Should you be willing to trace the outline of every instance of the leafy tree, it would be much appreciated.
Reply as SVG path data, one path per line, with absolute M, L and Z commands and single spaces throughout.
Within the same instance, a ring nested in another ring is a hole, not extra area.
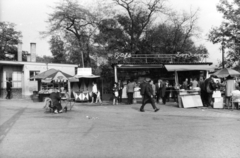
M 21 32 L 15 30 L 15 24 L 8 22 L 0 22 L 0 60 L 17 60 L 17 47 L 18 43 L 21 43 L 21 36 L 22 38 Z
M 87 50 L 89 44 L 96 29 L 95 21 L 95 17 L 86 9 L 78 4 L 77 1 L 69 0 L 64 0 L 63 3 L 59 3 L 54 9 L 53 13 L 49 15 L 48 23 L 49 25 L 49 29 L 48 31 L 43 33 L 44 35 L 55 34 L 60 34 L 64 36 L 67 34 L 71 34 L 77 42 L 78 50 L 79 54 L 77 59 L 79 64 L 81 63 L 82 67 L 86 66 L 85 65 L 85 63 L 88 67 L 90 63 L 90 55 L 88 51 Z
M 240 22 L 239 24 L 240 18 L 240 4 L 239 0 L 227 1 L 229 0 L 220 0 L 220 2 L 217 6 L 217 10 L 221 13 L 223 14 L 224 21 L 222 23 L 219 27 L 216 27 L 212 28 L 208 36 L 209 40 L 215 44 L 216 43 L 220 43 L 223 55 L 223 61 L 225 64 L 226 61 L 226 67 L 230 67 L 236 64 L 239 64 L 238 60 L 240 56 Z M 227 57 L 225 62 L 224 61 L 224 54 L 226 48 Z M 223 64 L 220 64 L 223 65 L 224 68 L 224 64 Z
M 53 63 L 53 57 L 49 56 L 45 56 L 45 54 L 43 57 L 39 56 L 36 57 L 36 61 L 38 62 L 47 63 Z
M 50 49 L 52 53 L 53 57 L 53 58 L 52 62 L 55 63 L 67 63 L 67 59 L 66 52 L 64 46 L 64 42 L 65 41 L 61 40 L 60 36 L 52 36 L 49 42 L 50 44 Z
M 129 46 L 130 52 L 134 53 L 139 50 L 138 49 L 139 42 L 144 33 L 153 20 L 153 17 L 155 13 L 160 12 L 164 12 L 166 8 L 165 7 L 165 3 L 164 5 L 165 0 L 157 0 L 149 1 L 145 4 L 144 1 L 131 0 L 113 0 L 117 5 L 121 7 L 125 10 L 125 14 L 118 14 L 116 18 L 117 18 L 118 23 L 120 24 L 123 29 L 125 34 L 129 37 Z

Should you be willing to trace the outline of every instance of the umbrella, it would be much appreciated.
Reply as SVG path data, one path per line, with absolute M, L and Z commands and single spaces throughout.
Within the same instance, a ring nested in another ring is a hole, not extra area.
M 219 70 L 212 75 L 216 75 L 218 77 L 222 78 L 230 76 L 236 76 L 240 75 L 240 73 L 237 71 L 229 68 L 226 68 Z
M 48 81 L 50 80 L 54 80 L 55 82 L 59 82 L 68 80 L 68 78 L 72 77 L 72 76 L 59 70 L 54 69 L 50 69 L 37 75 L 31 78 L 32 79 L 40 79 Z

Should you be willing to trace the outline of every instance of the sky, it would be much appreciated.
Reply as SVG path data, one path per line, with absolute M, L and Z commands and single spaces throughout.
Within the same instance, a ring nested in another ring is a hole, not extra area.
M 42 38 L 39 33 L 46 30 L 47 26 L 46 22 L 48 18 L 48 14 L 52 13 L 52 8 L 61 0 L 0 0 L 0 21 L 6 21 L 11 22 L 16 24 L 16 30 L 21 31 L 23 36 L 22 40 L 23 44 L 22 46 L 22 50 L 30 52 L 30 43 L 36 43 L 36 51 L 37 55 L 42 56 L 44 55 L 51 56 L 51 53 L 49 47 L 48 38 Z M 188 12 L 191 10 L 200 9 L 199 16 L 198 25 L 201 30 L 201 34 L 200 38 L 195 39 L 196 45 L 204 45 L 208 50 L 210 55 L 206 62 L 211 62 L 215 65 L 222 60 L 222 57 L 219 44 L 213 44 L 207 40 L 207 35 L 212 28 L 220 25 L 222 21 L 222 14 L 217 11 L 216 6 L 219 2 L 219 0 L 168 0 L 167 5 L 173 9 L 180 12 L 184 10 Z M 92 0 L 78 0 L 80 4 L 85 5 L 91 5 Z

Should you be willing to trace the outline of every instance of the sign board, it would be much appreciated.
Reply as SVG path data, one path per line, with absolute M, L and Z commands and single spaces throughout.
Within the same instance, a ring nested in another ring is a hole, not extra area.
M 88 75 L 92 75 L 92 68 L 78 68 L 77 71 L 77 75 L 86 75 L 87 76 Z
M 201 107 L 203 107 L 202 101 L 200 95 L 188 95 L 184 96 L 181 96 L 182 102 L 184 108 Z

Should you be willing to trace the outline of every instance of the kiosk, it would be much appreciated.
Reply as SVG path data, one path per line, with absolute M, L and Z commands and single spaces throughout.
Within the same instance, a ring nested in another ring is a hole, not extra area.
M 92 68 L 78 68 L 77 73 L 78 74 L 70 78 L 69 79 L 69 92 L 71 92 L 71 97 L 72 95 L 75 99 L 75 101 L 85 101 L 87 102 L 91 100 L 92 92 L 92 90 L 93 82 L 97 83 L 97 78 L 100 78 L 100 76 L 93 75 L 92 72 Z M 97 86 L 99 89 L 99 84 Z
M 69 85 L 68 82 L 69 82 L 68 78 L 72 76 L 59 70 L 54 69 L 50 69 L 48 70 L 43 72 L 31 78 L 32 79 L 36 79 L 38 82 L 38 97 L 39 101 L 43 101 L 45 99 L 43 98 L 49 97 L 53 89 L 56 88 L 60 91 L 60 93 L 64 94 L 67 92 L 68 86 Z

